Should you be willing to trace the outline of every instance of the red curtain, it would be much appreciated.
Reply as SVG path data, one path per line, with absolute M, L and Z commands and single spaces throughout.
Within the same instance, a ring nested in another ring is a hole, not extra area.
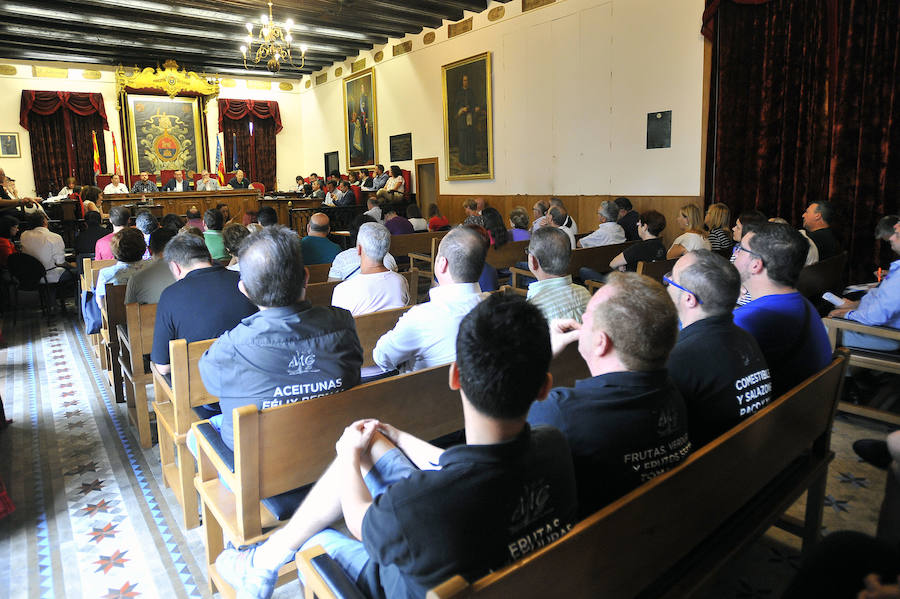
M 20 124 L 29 131 L 36 192 L 41 196 L 53 195 L 60 190 L 68 176 L 75 176 L 80 185 L 93 183 L 93 134 L 96 130 L 101 166 L 106 164 L 103 130 L 109 130 L 102 94 L 96 93 L 63 92 L 23 90 L 21 99 Z
M 275 190 L 276 168 L 276 134 L 283 129 L 277 102 L 227 99 L 219 99 L 219 129 L 224 135 L 224 152 L 226 165 L 231 166 L 234 145 L 236 139 L 238 160 L 240 166 L 251 180 L 263 183 L 267 190 Z M 252 138 L 249 133 L 251 122 L 253 126 Z

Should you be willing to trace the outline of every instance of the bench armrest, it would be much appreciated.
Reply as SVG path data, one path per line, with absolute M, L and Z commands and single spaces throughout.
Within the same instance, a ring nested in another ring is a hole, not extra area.
M 510 286 L 514 287 L 519 287 L 519 282 L 518 277 L 534 277 L 530 271 L 526 270 L 514 266 L 509 268 L 510 273 L 511 277 L 510 280 Z
M 598 281 L 592 280 L 586 280 L 585 285 L 590 293 L 593 294 L 597 290 L 605 284 Z
M 297 554 L 296 561 L 296 566 L 305 583 L 307 598 L 316 597 L 320 599 L 363 599 L 364 596 L 337 562 L 330 557 L 319 544 Z
M 889 339 L 900 340 L 900 329 L 890 328 L 892 327 L 864 325 L 858 322 L 843 318 L 826 317 L 821 320 L 827 329 L 842 330 L 852 331 L 871 335 Z

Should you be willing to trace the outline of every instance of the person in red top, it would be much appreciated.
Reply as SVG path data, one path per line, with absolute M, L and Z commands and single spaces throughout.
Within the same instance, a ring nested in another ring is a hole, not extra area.
M 19 222 L 15 217 L 8 215 L 0 216 L 0 267 L 6 267 L 8 256 L 16 252 L 16 248 L 12 241 L 18 232 Z
M 429 207 L 429 214 L 428 229 L 433 232 L 442 230 L 450 226 L 449 220 L 445 217 L 442 216 L 436 204 L 431 204 Z
M 130 219 L 130 212 L 127 208 L 116 206 L 110 209 L 109 220 L 113 227 L 113 232 L 101 238 L 96 242 L 94 260 L 106 260 L 115 259 L 110 246 L 110 243 L 114 234 L 128 226 Z

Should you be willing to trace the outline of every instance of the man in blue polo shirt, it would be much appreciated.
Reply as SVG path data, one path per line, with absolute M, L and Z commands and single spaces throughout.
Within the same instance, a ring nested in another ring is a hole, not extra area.
M 158 305 L 155 323 L 151 360 L 162 374 L 170 373 L 169 342 L 174 339 L 184 339 L 191 342 L 215 338 L 234 327 L 244 318 L 256 312 L 257 308 L 239 290 L 240 273 L 213 264 L 208 248 L 203 238 L 189 233 L 180 233 L 165 246 L 164 257 L 177 281 L 162 291 Z

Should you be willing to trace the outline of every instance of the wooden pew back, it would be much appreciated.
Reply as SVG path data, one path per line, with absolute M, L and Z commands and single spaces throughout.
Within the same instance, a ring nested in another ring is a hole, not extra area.
M 432 239 L 442 239 L 447 232 L 445 231 L 428 232 L 399 235 L 392 235 L 389 252 L 396 258 L 406 256 L 410 253 L 427 253 L 431 251 L 432 243 Z
M 647 276 L 659 282 L 662 282 L 662 278 L 673 269 L 677 259 L 670 260 L 664 260 L 649 262 L 638 262 L 637 269 L 637 273 Z
M 306 300 L 310 302 L 313 306 L 328 306 L 332 305 L 332 296 L 335 287 L 344 281 L 329 281 L 327 282 L 308 284 L 306 288 Z M 400 274 L 406 278 L 409 286 L 410 305 L 414 305 L 418 300 L 418 273 L 417 269 L 411 269 Z
M 307 268 L 309 272 L 309 279 L 306 284 L 314 284 L 328 282 L 328 274 L 332 265 L 329 263 L 327 264 L 308 265 Z
M 515 265 L 516 263 L 526 261 L 526 251 L 530 242 L 528 240 L 509 242 L 498 248 L 491 247 L 486 256 L 486 262 L 497 269 L 505 269 Z
M 125 305 L 125 325 L 117 328 L 119 348 L 118 362 L 125 380 L 126 397 L 130 419 L 137 429 L 141 446 L 147 448 L 152 445 L 146 390 L 146 385 L 152 382 L 152 377 L 145 367 L 144 356 L 149 354 L 152 348 L 157 304 L 143 304 L 131 303 Z
M 621 244 L 584 248 L 577 248 L 572 251 L 570 262 L 566 274 L 577 277 L 582 267 L 587 267 L 601 273 L 610 272 L 609 264 L 617 255 L 636 242 L 626 242 Z M 512 277 L 510 283 L 514 287 L 519 286 L 519 277 L 526 276 L 533 276 L 525 269 L 511 268 Z
M 833 455 L 829 449 L 830 433 L 846 363 L 845 357 L 838 357 L 832 364 L 713 442 L 691 455 L 684 463 L 635 490 L 577 524 L 566 536 L 523 559 L 469 585 L 459 576 L 430 591 L 428 598 L 502 598 L 520 596 L 553 596 L 574 598 L 688 595 L 687 589 L 676 586 L 678 580 L 690 574 L 682 566 L 682 559 L 702 560 L 697 547 L 718 553 L 710 558 L 721 562 L 737 551 L 736 543 L 762 534 L 774 518 L 794 501 L 811 482 L 803 476 L 821 477 L 822 485 L 817 499 L 820 507 L 828 463 Z M 726 525 L 743 512 L 751 519 L 758 517 L 757 526 L 740 529 Z M 818 524 L 807 522 L 807 531 L 819 535 Z M 754 503 L 771 491 L 771 495 L 760 505 Z M 708 543 L 718 534 L 722 543 Z M 743 534 L 737 541 L 728 535 Z M 790 473 L 783 481 L 779 474 Z
M 408 311 L 411 306 L 389 310 L 385 310 L 355 317 L 356 330 L 363 350 L 363 367 L 374 365 L 373 352 L 376 343 L 384 334 L 393 329 L 400 317 Z

